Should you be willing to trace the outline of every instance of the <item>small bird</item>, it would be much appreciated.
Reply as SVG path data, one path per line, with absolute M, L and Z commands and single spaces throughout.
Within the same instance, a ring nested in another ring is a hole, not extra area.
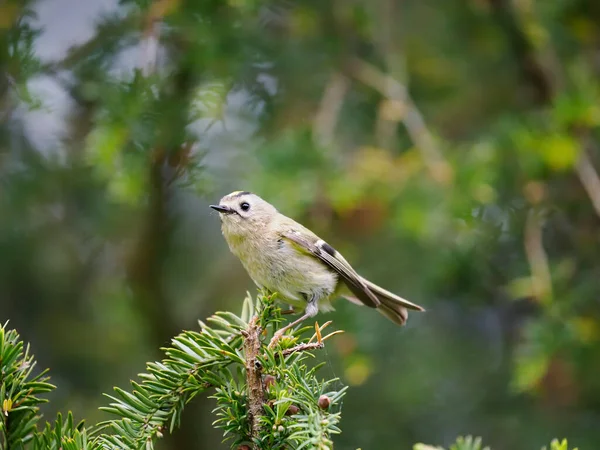
M 280 330 L 270 343 L 272 344 L 290 328 L 315 315 L 320 311 L 324 312 L 333 310 L 330 301 L 336 297 L 343 297 L 352 302 L 374 308 L 398 325 L 402 325 L 407 321 L 408 310 L 425 311 L 422 307 L 406 300 L 372 283 L 359 275 L 339 252 L 307 228 L 281 213 L 272 205 L 258 196 L 248 191 L 236 191 L 223 197 L 218 204 L 209 206 L 219 212 L 222 225 L 222 232 L 232 253 L 237 256 L 253 281 L 260 288 L 279 295 L 280 300 L 296 308 L 304 309 L 304 315 Z

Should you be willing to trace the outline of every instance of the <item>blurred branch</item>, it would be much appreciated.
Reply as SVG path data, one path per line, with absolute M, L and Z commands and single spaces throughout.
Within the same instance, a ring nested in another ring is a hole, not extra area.
M 142 44 L 141 61 L 140 66 L 144 75 L 147 76 L 155 72 L 158 61 L 158 57 L 160 38 L 160 27 L 162 19 L 171 12 L 178 6 L 178 0 L 156 0 L 150 6 L 144 18 L 143 40 Z
M 148 76 L 154 73 L 156 69 L 158 58 L 160 35 L 160 28 L 159 23 L 155 20 L 149 20 L 144 31 L 144 37 L 142 42 L 142 46 L 140 66 L 144 76 Z
M 156 133 L 156 139 L 147 147 L 148 192 L 147 216 L 134 250 L 128 268 L 128 279 L 133 289 L 138 306 L 143 313 L 152 333 L 152 341 L 159 346 L 175 333 L 177 326 L 171 314 L 170 300 L 166 292 L 163 274 L 175 222 L 175 218 L 168 212 L 175 181 L 185 174 L 189 164 L 193 142 L 184 142 L 194 78 L 185 62 L 180 62 L 179 66 L 168 80 L 161 81 L 156 96 L 156 104 L 160 109 L 166 105 L 172 110 L 163 114 Z M 155 76 L 158 65 L 158 57 L 161 46 L 161 21 L 179 2 L 170 0 L 157 0 L 148 6 L 141 21 L 142 37 L 139 66 L 145 78 Z M 185 448 L 194 438 L 195 430 L 191 427 L 184 427 L 181 432 L 171 437 L 170 448 Z M 202 420 L 204 415 L 199 409 L 194 421 Z M 197 448 L 205 448 L 199 442 Z
M 584 146 L 581 150 L 576 166 L 576 171 L 582 184 L 591 200 L 594 208 L 600 218 L 600 178 L 587 154 L 586 148 Z
M 350 80 L 339 72 L 333 72 L 326 87 L 318 110 L 313 122 L 313 135 L 317 144 L 326 147 L 333 143 L 335 129 L 344 99 L 350 87 Z
M 168 234 L 168 221 L 166 211 L 166 188 L 162 173 L 162 166 L 167 157 L 162 149 L 150 149 L 148 158 L 150 173 L 149 177 L 150 197 L 147 221 L 139 239 L 128 269 L 128 277 L 137 295 L 138 300 L 157 335 L 157 342 L 162 342 L 174 333 L 175 327 L 170 320 L 163 292 L 160 274 L 162 257 L 165 250 L 165 240 Z M 156 69 L 157 48 L 159 44 L 159 32 L 158 23 L 161 17 L 154 12 L 154 2 L 150 6 L 142 23 L 143 40 L 141 44 L 146 44 L 139 64 L 145 76 L 151 75 Z M 154 52 L 150 45 L 153 39 L 155 44 Z
M 97 26 L 95 35 L 90 39 L 81 45 L 71 48 L 66 57 L 61 60 L 46 64 L 43 68 L 46 73 L 55 75 L 64 70 L 71 70 L 95 52 L 100 51 L 109 53 L 113 50 L 117 50 L 128 45 L 131 41 L 124 38 L 130 35 L 136 29 L 140 19 L 139 14 L 131 13 L 125 16 L 115 14 L 107 17 Z
M 401 15 L 400 8 L 405 5 L 394 0 L 379 0 L 373 9 L 374 19 L 378 25 L 374 30 L 374 43 L 379 49 L 379 54 L 383 61 L 388 74 L 397 79 L 406 80 L 406 73 L 404 65 L 404 50 L 402 46 L 402 36 L 397 25 Z M 402 111 L 398 109 L 394 103 L 385 98 L 379 104 L 376 122 L 376 133 L 377 145 L 383 148 L 391 148 L 397 143 L 397 122 L 401 119 Z
M 532 273 L 532 278 L 531 276 L 533 295 L 539 300 L 545 302 L 550 301 L 552 296 L 552 283 L 548 258 L 543 245 L 543 238 L 542 227 L 540 219 L 540 213 L 534 209 L 531 209 L 528 214 L 525 227 L 525 249 L 527 257 Z
M 375 135 L 377 143 L 377 146 L 384 148 L 391 148 L 397 140 L 397 108 L 393 108 L 396 106 L 387 99 L 382 99 L 379 104 L 375 127 Z
M 550 102 L 556 92 L 558 83 L 558 71 L 553 71 L 548 67 L 547 60 L 540 54 L 523 29 L 523 23 L 531 18 L 526 18 L 524 12 L 519 10 L 517 3 L 509 0 L 489 0 L 499 25 L 505 33 L 516 59 L 523 78 L 532 89 L 535 94 L 535 99 L 538 104 L 544 105 Z
M 134 43 L 134 32 L 142 27 L 143 39 L 154 40 L 156 45 L 151 42 L 144 42 L 144 48 L 141 67 L 145 67 L 144 75 L 154 72 L 160 34 L 160 22 L 162 18 L 173 10 L 179 2 L 175 0 L 156 0 L 145 12 L 134 9 L 130 10 L 127 15 L 117 14 L 105 16 L 101 22 L 96 26 L 96 32 L 92 38 L 80 45 L 71 48 L 65 58 L 45 64 L 43 68 L 44 72 L 50 75 L 58 75 L 61 71 L 74 69 L 80 63 L 97 52 L 112 54 L 125 47 Z
M 389 117 L 403 122 L 410 137 L 421 153 L 423 160 L 433 179 L 442 184 L 449 184 L 452 180 L 452 168 L 443 156 L 426 124 L 422 115 L 410 97 L 406 86 L 372 65 L 359 58 L 354 58 L 350 65 L 350 72 L 360 81 L 376 90 L 388 100 Z

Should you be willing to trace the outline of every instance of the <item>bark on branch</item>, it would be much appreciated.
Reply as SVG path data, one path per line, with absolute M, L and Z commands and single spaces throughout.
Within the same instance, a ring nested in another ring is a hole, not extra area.
M 244 347 L 247 385 L 248 389 L 248 404 L 249 416 L 251 424 L 251 437 L 256 439 L 259 435 L 260 427 L 260 417 L 263 413 L 263 405 L 265 400 L 264 391 L 262 380 L 262 368 L 258 358 L 260 350 L 260 338 L 261 328 L 258 323 L 258 317 L 254 316 L 250 321 L 247 329 L 242 332 L 244 339 Z

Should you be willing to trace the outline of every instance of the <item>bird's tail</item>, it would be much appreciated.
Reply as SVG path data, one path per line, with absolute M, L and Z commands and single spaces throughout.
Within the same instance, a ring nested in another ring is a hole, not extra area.
M 419 311 L 425 311 L 425 309 L 418 305 L 402 298 L 361 277 L 361 279 L 368 288 L 379 300 L 381 304 L 377 306 L 377 310 L 389 319 L 398 325 L 402 325 L 406 322 L 408 314 L 408 309 Z

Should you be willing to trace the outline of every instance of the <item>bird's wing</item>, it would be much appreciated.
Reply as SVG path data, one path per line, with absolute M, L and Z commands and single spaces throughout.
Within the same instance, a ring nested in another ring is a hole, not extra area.
M 354 270 L 341 254 L 323 240 L 319 239 L 314 236 L 315 239 L 310 239 L 295 231 L 289 231 L 281 233 L 281 236 L 291 241 L 304 250 L 315 256 L 337 273 L 352 292 L 361 302 L 370 307 L 375 308 L 379 306 L 381 302 L 369 289 L 362 279 Z

